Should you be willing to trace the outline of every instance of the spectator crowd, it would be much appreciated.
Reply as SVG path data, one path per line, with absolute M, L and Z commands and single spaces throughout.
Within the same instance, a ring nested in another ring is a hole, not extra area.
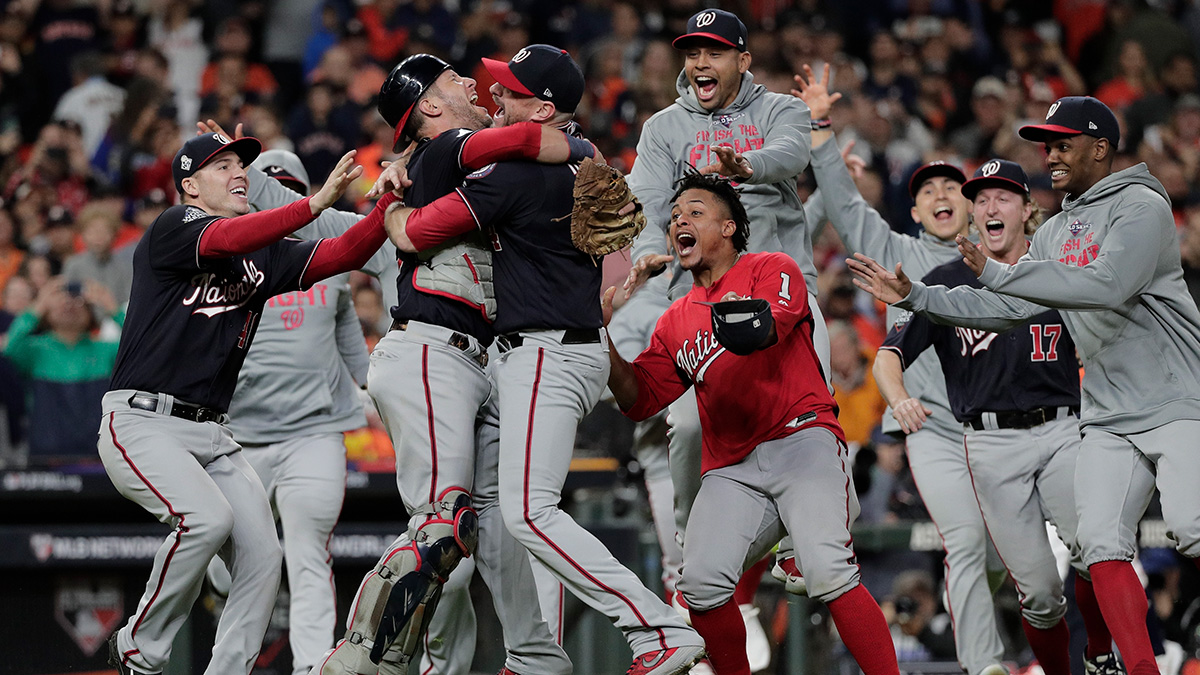
M 142 233 L 176 199 L 170 161 L 197 121 L 211 118 L 227 130 L 241 124 L 267 148 L 294 151 L 317 184 L 350 148 L 367 171 L 340 206 L 365 213 L 372 205 L 363 197 L 391 152 L 393 131 L 375 110 L 374 99 L 389 69 L 406 55 L 428 51 L 477 81 L 481 104 L 494 110 L 481 57 L 509 60 L 524 45 L 547 42 L 569 50 L 584 69 L 588 85 L 576 119 L 606 157 L 625 172 L 632 166 L 642 123 L 674 101 L 682 59 L 669 40 L 685 32 L 687 18 L 711 0 L 343 0 L 0 0 L 0 336 L 0 464 L 9 467 L 95 459 L 95 429 L 130 290 L 132 252 Z M 1017 161 L 1030 177 L 1033 196 L 1048 216 L 1059 210 L 1039 145 L 1019 140 L 1017 127 L 1044 119 L 1049 104 L 1061 96 L 1092 94 L 1113 108 L 1123 128 L 1115 171 L 1143 161 L 1170 192 L 1189 289 L 1200 298 L 1200 3 L 1192 0 L 725 0 L 747 23 L 754 80 L 786 94 L 804 65 L 833 67 L 833 89 L 842 94 L 830 114 L 838 139 L 866 163 L 856 182 L 863 197 L 898 231 L 916 234 L 907 184 L 913 169 L 935 158 L 959 165 L 968 175 L 993 156 Z M 828 233 L 815 237 L 820 302 L 829 324 L 832 378 L 846 436 L 858 452 L 857 475 L 866 523 L 922 518 L 920 498 L 906 473 L 903 446 L 877 432 L 884 406 L 870 368 L 886 330 L 882 308 L 852 285 L 838 237 Z M 1170 638 L 1192 651 L 1199 647 L 1178 566 L 1156 558 L 1149 572 L 1153 608 Z M 354 277 L 354 302 L 370 343 L 384 334 L 391 319 L 372 278 Z M 938 595 L 921 576 L 898 579 L 910 613 L 934 615 Z M 370 455 L 383 434 L 364 433 L 348 442 L 354 452 Z M 806 198 L 815 186 L 802 175 L 796 189 Z

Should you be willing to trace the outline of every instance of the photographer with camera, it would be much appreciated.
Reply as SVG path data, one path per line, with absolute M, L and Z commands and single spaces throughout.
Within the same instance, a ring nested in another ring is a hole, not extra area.
M 931 575 L 922 570 L 909 570 L 898 575 L 893 583 L 891 597 L 879 604 L 890 626 L 899 662 L 930 661 L 952 661 L 956 659 L 955 645 L 950 616 L 939 608 Z
M 93 307 L 103 316 L 112 316 L 119 325 L 124 319 L 109 291 L 97 282 L 68 282 L 64 277 L 54 277 L 42 288 L 32 306 L 13 320 L 3 352 L 25 378 L 30 428 L 38 430 L 28 438 L 30 462 L 43 464 L 96 456 L 96 434 L 90 425 L 100 414 L 100 404 L 114 366 L 118 342 L 93 335 L 99 325 Z

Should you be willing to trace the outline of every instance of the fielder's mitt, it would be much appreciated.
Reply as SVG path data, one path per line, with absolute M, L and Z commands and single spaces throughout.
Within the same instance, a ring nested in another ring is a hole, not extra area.
M 606 164 L 598 163 L 587 157 L 581 165 L 576 176 L 573 190 L 574 204 L 571 216 L 571 233 L 574 246 L 589 255 L 600 256 L 617 251 L 630 244 L 646 225 L 646 217 L 642 206 L 633 195 L 621 173 Z M 624 216 L 619 212 L 631 202 L 634 206 L 633 210 Z

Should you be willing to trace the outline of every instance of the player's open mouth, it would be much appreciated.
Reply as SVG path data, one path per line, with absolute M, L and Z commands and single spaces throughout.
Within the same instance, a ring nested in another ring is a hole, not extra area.
M 705 101 L 712 99 L 719 82 L 714 78 L 706 76 L 695 76 L 695 83 L 697 95 L 700 100 Z
M 678 233 L 675 242 L 678 253 L 682 256 L 689 254 L 694 248 L 696 244 L 696 240 L 695 236 L 689 233 Z
M 1064 179 L 1068 174 L 1068 170 L 1064 169 L 1051 169 L 1050 175 L 1052 182 Z
M 246 187 L 241 186 L 230 189 L 230 193 L 236 196 L 245 198 L 246 194 Z
M 998 219 L 990 219 L 985 222 L 985 229 L 989 235 L 995 238 L 999 238 L 1004 232 L 1004 223 Z
M 934 218 L 940 222 L 945 222 L 951 220 L 953 217 L 953 209 L 948 206 L 938 206 L 934 212 Z
M 469 100 L 471 104 L 475 104 L 478 99 L 478 97 L 477 93 L 472 93 Z
M 497 107 L 495 112 L 492 116 L 494 122 L 496 126 L 500 126 L 503 121 L 505 108 L 504 106 L 497 101 L 496 103 Z

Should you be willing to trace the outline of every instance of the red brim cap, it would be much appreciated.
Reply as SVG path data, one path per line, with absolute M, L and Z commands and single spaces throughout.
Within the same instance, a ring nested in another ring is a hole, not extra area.
M 482 63 L 486 69 L 498 83 L 512 91 L 527 96 L 534 96 L 536 95 L 520 82 L 512 72 L 508 63 L 493 59 L 483 58 Z
M 1060 125 L 1048 124 L 1044 125 L 1030 125 L 1022 126 L 1018 131 L 1019 135 L 1023 138 L 1030 141 L 1039 142 L 1045 141 L 1048 138 L 1079 135 L 1085 132 Z
M 702 32 L 684 34 L 678 37 L 673 40 L 672 45 L 675 49 L 683 49 L 687 47 L 685 41 L 698 38 L 712 40 L 736 49 L 740 48 L 725 38 L 715 34 Z

